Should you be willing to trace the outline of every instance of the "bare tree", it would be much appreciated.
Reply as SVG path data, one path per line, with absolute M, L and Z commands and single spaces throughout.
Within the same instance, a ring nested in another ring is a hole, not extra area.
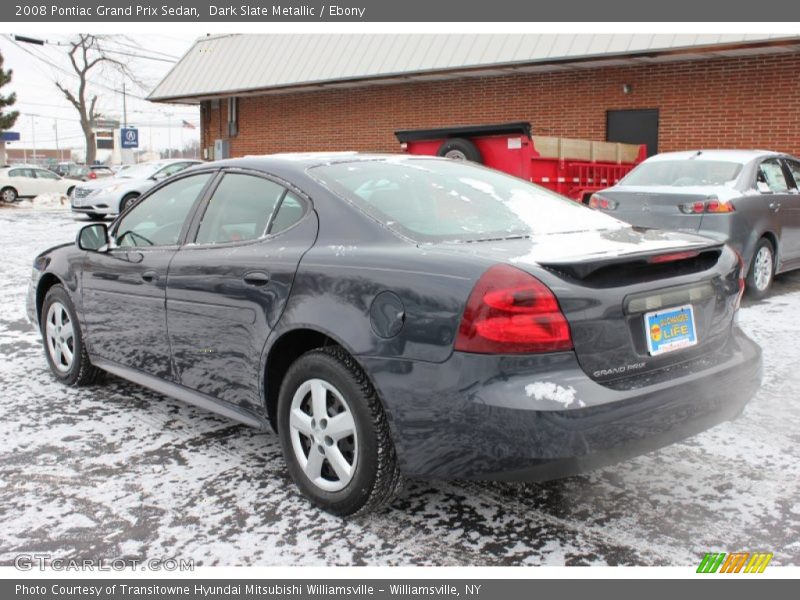
M 138 83 L 137 79 L 126 64 L 110 56 L 104 46 L 110 37 L 90 34 L 79 34 L 77 38 L 69 44 L 70 48 L 68 56 L 72 66 L 79 80 L 77 90 L 72 90 L 57 80 L 55 84 L 79 113 L 81 127 L 86 141 L 86 164 L 92 164 L 96 157 L 96 142 L 93 124 L 101 115 L 97 109 L 98 96 L 89 92 L 90 77 L 103 75 L 104 70 L 111 69 L 131 80 Z

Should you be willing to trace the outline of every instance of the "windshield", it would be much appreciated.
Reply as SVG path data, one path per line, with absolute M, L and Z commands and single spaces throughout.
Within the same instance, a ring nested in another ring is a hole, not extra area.
M 707 186 L 724 185 L 736 180 L 742 167 L 741 163 L 727 161 L 695 160 L 661 160 L 643 163 L 621 180 L 620 185 L 641 186 L 674 186 L 678 187 L 693 186 Z
M 165 166 L 165 163 L 158 162 L 156 163 L 145 163 L 128 167 L 116 175 L 121 178 L 140 179 L 146 179 L 152 176 L 159 170 Z
M 411 239 L 422 242 L 491 240 L 560 232 L 622 228 L 628 226 L 617 220 L 523 180 L 462 161 L 419 159 L 390 159 L 339 163 L 312 168 L 310 172 L 331 190 L 354 204 L 380 222 Z

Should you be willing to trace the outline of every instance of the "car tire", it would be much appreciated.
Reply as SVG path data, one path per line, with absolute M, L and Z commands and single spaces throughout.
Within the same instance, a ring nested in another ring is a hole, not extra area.
M 402 484 L 387 420 L 377 393 L 365 373 L 352 357 L 340 347 L 333 346 L 309 351 L 297 359 L 288 369 L 280 389 L 278 409 L 278 431 L 283 452 L 290 475 L 299 489 L 311 502 L 330 513 L 341 516 L 378 511 L 387 506 L 399 490 Z M 324 397 L 322 406 L 315 402 Z
M 139 197 L 140 194 L 132 193 L 127 194 L 121 199 L 119 212 L 121 213 L 127 209 L 129 205 Z
M 0 197 L 3 201 L 8 203 L 12 203 L 18 200 L 18 194 L 16 189 L 12 187 L 8 186 L 0 190 Z
M 91 364 L 82 336 L 82 332 L 73 303 L 64 287 L 60 285 L 54 285 L 47 292 L 42 308 L 40 326 L 46 357 L 51 371 L 57 379 L 66 385 L 75 387 L 93 384 L 98 378 L 100 370 Z
M 756 246 L 751 262 L 749 271 L 746 281 L 746 286 L 748 293 L 752 298 L 759 299 L 764 297 L 770 289 L 774 277 L 775 265 L 775 251 L 771 242 L 765 238 L 761 238 Z
M 480 152 L 476 146 L 469 140 L 461 138 L 452 138 L 443 142 L 437 152 L 437 156 L 449 158 L 456 160 L 465 160 L 477 163 L 482 164 L 483 160 Z

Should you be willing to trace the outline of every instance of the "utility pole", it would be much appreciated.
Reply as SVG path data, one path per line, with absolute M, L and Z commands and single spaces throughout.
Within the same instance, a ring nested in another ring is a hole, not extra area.
M 53 127 L 55 134 L 55 141 L 57 161 L 61 162 L 62 158 L 59 145 L 58 132 L 58 120 L 54 118 L 54 123 Z
M 32 133 L 32 161 L 35 165 L 36 161 L 36 149 L 35 126 L 35 115 L 31 115 Z
M 171 134 L 171 120 L 172 114 L 170 113 L 166 113 L 167 118 L 168 122 L 168 158 L 172 158 Z

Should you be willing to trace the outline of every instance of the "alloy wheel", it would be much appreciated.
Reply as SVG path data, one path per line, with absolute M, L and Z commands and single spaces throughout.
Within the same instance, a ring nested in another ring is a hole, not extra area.
M 772 277 L 773 267 L 773 258 L 771 250 L 766 246 L 762 246 L 757 252 L 754 263 L 754 277 L 755 287 L 760 291 L 766 290 L 770 283 Z
M 57 370 L 61 372 L 66 372 L 70 370 L 73 364 L 75 348 L 75 333 L 73 323 L 65 306 L 59 302 L 53 302 L 47 311 L 45 326 L 45 336 L 50 357 Z
M 317 487 L 328 492 L 336 492 L 345 488 L 351 481 L 355 472 L 358 454 L 358 439 L 353 414 L 342 394 L 330 383 L 321 379 L 308 379 L 298 387 L 291 402 L 289 421 L 292 449 L 299 464 L 308 479 Z

